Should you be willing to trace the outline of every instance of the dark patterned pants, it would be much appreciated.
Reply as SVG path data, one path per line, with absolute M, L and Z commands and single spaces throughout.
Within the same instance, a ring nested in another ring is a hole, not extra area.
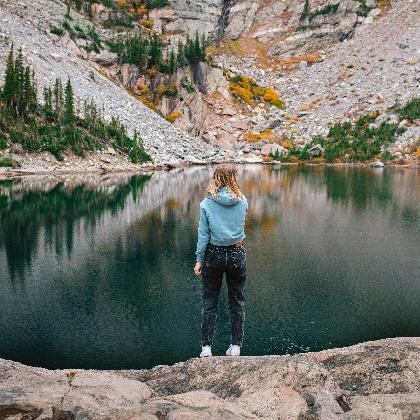
M 212 345 L 217 314 L 218 299 L 224 273 L 226 273 L 226 279 L 228 290 L 229 305 L 231 321 L 231 344 L 242 346 L 245 316 L 244 306 L 245 302 L 244 289 L 246 278 L 246 255 L 244 247 L 228 246 L 219 246 L 208 244 L 205 255 L 202 268 L 202 277 L 203 275 L 202 290 L 203 303 L 202 312 L 202 345 Z

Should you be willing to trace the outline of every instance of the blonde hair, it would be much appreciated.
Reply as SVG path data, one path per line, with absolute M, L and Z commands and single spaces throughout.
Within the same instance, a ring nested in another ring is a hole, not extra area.
M 222 187 L 226 187 L 232 196 L 236 198 L 241 199 L 243 196 L 239 186 L 238 173 L 236 169 L 233 165 L 227 164 L 223 164 L 218 166 L 217 166 L 214 172 L 207 191 L 215 198 L 218 194 Z

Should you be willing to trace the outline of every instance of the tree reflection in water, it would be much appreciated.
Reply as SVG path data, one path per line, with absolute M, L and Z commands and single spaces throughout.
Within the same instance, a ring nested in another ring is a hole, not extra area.
M 3 316 L 0 320 L 0 357 L 13 358 L 26 363 L 52 367 L 140 368 L 183 360 L 194 355 L 199 344 L 200 302 L 199 283 L 192 274 L 199 206 L 211 173 L 210 168 L 193 167 L 149 176 L 118 175 L 29 178 L 0 181 L 0 304 Z M 247 337 L 244 351 L 248 354 L 289 353 L 351 344 L 358 341 L 396 335 L 416 335 L 420 333 L 418 301 L 420 294 L 418 279 L 420 275 L 420 172 L 407 170 L 378 170 L 355 168 L 323 168 L 239 166 L 241 183 L 249 202 L 246 245 L 249 271 L 247 291 Z M 228 311 L 222 304 L 216 351 L 221 351 L 229 339 Z

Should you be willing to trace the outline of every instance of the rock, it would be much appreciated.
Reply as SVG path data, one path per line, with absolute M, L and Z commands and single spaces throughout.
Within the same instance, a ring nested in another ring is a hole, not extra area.
M 370 166 L 373 168 L 383 168 L 385 166 L 384 163 L 378 160 L 376 161 L 371 163 Z
M 271 144 L 267 144 L 263 146 L 261 150 L 261 154 L 264 156 L 268 156 L 271 152 L 271 154 L 276 154 L 274 153 L 278 152 L 282 154 L 287 152 L 287 148 L 286 150 L 283 146 L 273 143 Z
M 76 418 L 153 419 L 162 417 L 163 412 L 168 419 L 238 419 L 255 418 L 295 420 L 304 419 L 418 419 L 420 403 L 420 338 L 395 338 L 368 342 L 349 347 L 291 356 L 224 357 L 198 358 L 170 366 L 159 366 L 150 370 L 137 370 L 118 371 L 50 370 L 28 367 L 15 362 L 0 359 L 0 418 Z
M 203 164 L 207 163 L 203 160 L 195 157 L 191 155 L 187 155 L 186 157 L 185 155 L 185 159 L 188 163 L 193 164 Z
M 316 157 L 321 156 L 324 152 L 324 148 L 319 144 L 317 144 L 309 149 L 308 152 L 309 153 L 311 157 Z
M 388 123 L 391 124 L 397 124 L 399 123 L 399 119 L 397 115 L 395 114 L 390 114 L 389 116 Z
M 223 130 L 224 129 L 219 129 L 217 132 L 217 143 L 224 148 L 229 149 L 231 149 L 233 146 L 237 141 L 237 137 L 227 131 Z
M 299 63 L 299 67 L 301 70 L 304 69 L 308 67 L 308 62 L 306 61 L 302 61 Z
M 101 50 L 101 52 L 99 53 L 92 53 L 90 56 L 91 59 L 97 63 L 103 66 L 110 66 L 115 63 L 118 59 L 118 55 L 107 50 Z

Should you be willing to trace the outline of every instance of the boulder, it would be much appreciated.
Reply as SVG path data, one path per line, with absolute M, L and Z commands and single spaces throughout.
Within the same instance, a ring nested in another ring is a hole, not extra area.
M 278 144 L 272 143 L 262 146 L 261 153 L 263 156 L 267 156 L 271 153 L 272 154 L 276 154 L 274 153 L 278 152 L 282 154 L 287 152 L 287 149 L 286 149 L 282 146 Z
M 99 53 L 92 53 L 90 57 L 92 60 L 99 64 L 103 66 L 110 66 L 115 63 L 116 63 L 118 59 L 118 55 L 115 53 L 111 52 L 107 50 L 101 50 L 101 52 Z
M 220 129 L 217 132 L 217 143 L 224 148 L 228 149 L 232 149 L 233 145 L 237 142 L 237 137 L 227 131 Z
M 373 168 L 383 168 L 385 166 L 383 162 L 378 160 L 373 162 L 369 165 Z

